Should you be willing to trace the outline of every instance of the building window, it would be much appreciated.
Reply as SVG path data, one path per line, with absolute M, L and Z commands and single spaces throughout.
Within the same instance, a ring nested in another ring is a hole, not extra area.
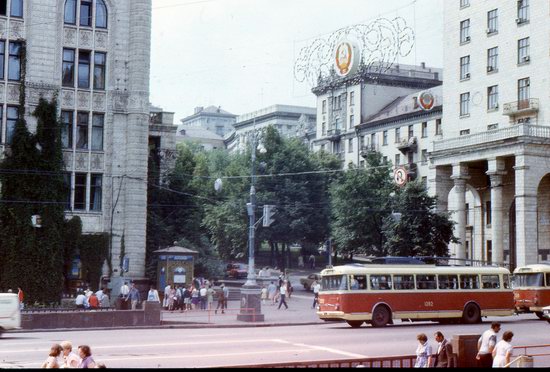
M 495 48 L 488 49 L 487 60 L 487 72 L 492 72 L 497 71 L 498 67 L 498 47 L 493 47 Z
M 73 116 L 73 112 L 69 111 L 62 111 L 61 115 L 62 121 L 61 134 L 62 148 L 72 148 L 73 130 L 73 125 L 74 121 Z
M 322 114 L 326 114 L 326 105 L 327 101 L 325 100 L 323 100 L 322 103 Z
M 74 82 L 75 60 L 75 50 L 71 49 L 63 49 L 63 54 L 62 77 L 62 85 L 68 87 L 74 87 Z
M 351 130 L 354 126 L 354 115 L 350 115 L 349 120 L 349 127 Z
M 4 0 L 0 1 L 0 15 L 5 16 L 7 15 L 7 0 Z
M 487 34 L 492 34 L 498 32 L 498 9 L 495 9 L 488 12 L 487 21 Z
M 63 173 L 63 175 L 65 187 L 66 192 L 67 192 L 65 200 L 65 210 L 71 210 L 71 199 L 72 181 L 72 177 L 71 173 Z
M 462 8 L 466 7 L 470 5 L 470 1 L 468 0 L 460 0 L 460 8 Z
M 4 73 L 4 69 L 5 65 L 4 60 L 5 62 L 5 42 L 4 40 L 0 40 L 0 79 L 2 79 L 3 80 L 5 76 Z
M 339 118 L 335 118 L 334 129 L 337 130 L 341 129 L 340 126 L 340 120 Z
M 375 148 L 376 144 L 376 134 L 374 133 L 373 132 L 370 136 L 370 148 L 373 149 Z
M 320 150 L 320 151 L 325 152 L 325 144 L 322 144 Z
M 421 152 L 421 160 L 423 164 L 427 163 L 428 159 L 428 151 L 427 149 L 423 149 Z
M 94 89 L 103 90 L 105 89 L 105 85 L 106 63 L 106 53 L 94 52 Z
M 470 225 L 469 220 L 469 209 L 470 207 L 468 203 L 465 204 L 465 209 L 466 213 L 465 214 L 466 219 L 465 223 L 467 227 L 468 226 Z
M 400 143 L 401 140 L 400 135 L 400 128 L 396 128 L 395 131 L 395 143 Z
M 470 77 L 470 56 L 465 56 L 460 59 L 460 79 L 462 80 L 469 79 Z
M 92 150 L 97 151 L 103 151 L 104 133 L 104 114 L 93 114 L 92 119 Z
M 383 144 L 384 146 L 388 145 L 388 131 L 386 130 L 387 131 L 383 131 Z
M 89 210 L 97 212 L 102 210 L 102 175 L 98 174 L 91 174 L 90 191 L 90 201 Z
M 526 63 L 530 61 L 530 57 L 529 53 L 530 43 L 529 37 L 525 38 L 518 41 L 518 64 L 521 64 Z
M 382 164 L 384 165 L 388 164 L 388 158 L 387 156 L 383 156 L 382 159 Z
M 87 175 L 84 173 L 76 173 L 75 176 L 74 209 L 77 210 L 86 210 L 86 199 L 87 179 Z
M 469 19 L 462 21 L 460 24 L 460 43 L 466 43 L 470 41 L 470 20 Z
M 349 93 L 351 94 L 349 96 L 350 102 L 350 106 L 354 106 L 355 105 L 354 98 L 354 93 L 353 91 Z
M 96 0 L 96 27 L 99 28 L 107 28 L 107 21 L 108 17 L 107 8 L 104 1 L 102 0 Z
M 529 21 L 529 1 L 527 0 L 518 0 L 517 4 L 518 10 L 517 14 L 518 14 L 516 21 L 519 24 L 521 24 Z
M 442 119 L 436 119 L 436 135 L 442 135 Z
M 422 125 L 422 138 L 424 138 L 428 137 L 428 124 L 427 122 L 423 122 Z
M 496 124 L 492 124 L 488 125 L 487 130 L 489 131 L 493 130 L 497 130 L 499 126 L 499 125 L 497 122 Z
M 488 87 L 488 91 L 487 96 L 488 97 L 487 102 L 487 109 L 489 110 L 493 110 L 498 109 L 498 85 Z
M 491 263 L 492 261 L 492 240 L 487 240 L 487 255 L 486 262 Z
M 22 18 L 23 16 L 23 0 L 11 0 L 10 12 L 10 16 Z
M 66 0 L 65 4 L 64 13 L 64 23 L 66 24 L 70 24 L 75 25 L 76 23 L 77 9 L 77 5 L 76 0 Z
M 460 116 L 464 116 L 469 115 L 470 111 L 469 112 L 470 104 L 470 93 L 468 92 L 469 93 L 464 93 L 460 95 Z
M 8 74 L 8 79 L 14 81 L 19 81 L 21 77 L 21 50 L 22 44 L 19 42 L 9 42 L 9 51 Z
M 91 52 L 87 51 L 79 51 L 78 70 L 78 88 L 90 88 L 90 58 Z
M 422 185 L 423 185 L 425 190 L 429 189 L 428 188 L 428 179 L 425 175 L 423 178 L 422 176 Z
M 518 80 L 518 95 L 519 107 L 520 109 L 528 107 L 529 103 L 530 95 L 530 78 L 526 78 Z
M 19 115 L 19 108 L 16 106 L 8 106 L 7 109 L 6 132 L 6 144 L 11 144 L 14 136 L 15 130 Z
M 460 132 L 460 136 L 470 135 L 468 134 L 470 134 L 470 129 L 464 129 L 466 130 L 461 130 Z
M 85 112 L 77 112 L 77 128 L 76 149 L 88 149 L 88 134 L 89 114 Z
M 351 153 L 353 152 L 353 139 L 348 139 L 348 152 Z
M 400 155 L 401 154 L 396 154 L 395 157 L 395 164 L 393 165 L 398 166 L 399 166 L 401 162 Z
M 491 201 L 487 201 L 486 204 L 486 223 L 487 225 L 491 225 L 492 221 L 492 218 Z
M 84 26 L 91 27 L 92 25 L 92 0 L 81 0 L 80 3 L 80 26 Z
M 408 139 L 412 139 L 410 138 L 414 137 L 414 127 L 413 125 L 409 125 L 408 128 Z
M 325 136 L 326 136 L 326 123 L 324 122 L 322 122 L 322 135 Z

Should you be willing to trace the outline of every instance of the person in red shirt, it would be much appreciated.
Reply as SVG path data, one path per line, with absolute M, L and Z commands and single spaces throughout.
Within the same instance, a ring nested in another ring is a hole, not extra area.
M 97 309 L 99 306 L 99 302 L 98 298 L 95 293 L 92 293 L 89 298 L 88 300 L 90 307 L 90 309 Z
M 23 307 L 24 293 L 21 288 L 22 287 L 18 287 L 18 296 L 21 310 Z

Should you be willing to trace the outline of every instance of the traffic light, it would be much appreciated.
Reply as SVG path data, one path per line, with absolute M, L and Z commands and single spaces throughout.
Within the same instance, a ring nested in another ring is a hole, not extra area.
M 273 205 L 264 205 L 263 210 L 263 227 L 269 227 L 274 221 L 275 220 L 271 217 L 276 213 L 275 210 L 275 206 Z

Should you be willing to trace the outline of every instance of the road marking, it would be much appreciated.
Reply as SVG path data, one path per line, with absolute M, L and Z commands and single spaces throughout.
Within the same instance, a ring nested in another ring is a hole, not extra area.
M 292 345 L 296 347 L 306 347 L 311 349 L 316 350 L 324 351 L 340 355 L 347 356 L 353 358 L 368 358 L 368 356 L 360 354 L 352 353 L 331 348 L 314 345 L 311 345 L 299 343 L 292 343 L 292 342 L 280 339 L 275 339 L 277 340 L 273 340 L 273 341 L 281 343 L 288 344 Z

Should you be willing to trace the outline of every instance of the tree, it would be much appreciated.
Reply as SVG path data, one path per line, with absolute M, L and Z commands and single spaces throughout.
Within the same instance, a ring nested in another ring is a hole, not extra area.
M 67 190 L 63 178 L 63 165 L 61 151 L 60 128 L 57 116 L 57 103 L 55 97 L 50 103 L 42 98 L 33 114 L 37 119 L 37 134 L 33 135 L 28 132 L 24 116 L 24 109 L 20 110 L 11 146 L 6 157 L 0 165 L 0 180 L 2 184 L 2 203 L 0 203 L 0 253 L 3 259 L 0 269 L 0 286 L 7 288 L 23 287 L 29 302 L 50 303 L 60 302 L 63 285 L 64 251 L 63 247 L 64 205 Z M 41 215 L 41 227 L 33 226 L 30 219 L 34 215 Z M 25 106 L 22 92 L 21 107 Z
M 384 219 L 392 213 L 389 207 L 390 194 L 396 189 L 390 177 L 391 171 L 391 164 L 382 164 L 382 157 L 380 153 L 370 153 L 366 159 L 366 169 L 351 168 L 345 174 L 332 184 L 330 191 L 332 208 L 332 220 L 331 224 L 334 247 L 338 252 L 346 254 L 364 254 L 378 256 L 383 256 L 388 253 L 384 246 L 385 238 L 382 227 Z
M 383 231 L 386 241 L 384 246 L 386 251 L 391 255 L 396 256 L 448 256 L 448 246 L 449 242 L 457 243 L 458 239 L 453 234 L 454 223 L 447 213 L 440 213 L 436 212 L 437 197 L 430 197 L 421 182 L 410 182 L 402 189 L 397 192 L 392 203 L 394 212 L 401 213 L 401 219 L 396 219 L 389 216 L 385 218 Z

